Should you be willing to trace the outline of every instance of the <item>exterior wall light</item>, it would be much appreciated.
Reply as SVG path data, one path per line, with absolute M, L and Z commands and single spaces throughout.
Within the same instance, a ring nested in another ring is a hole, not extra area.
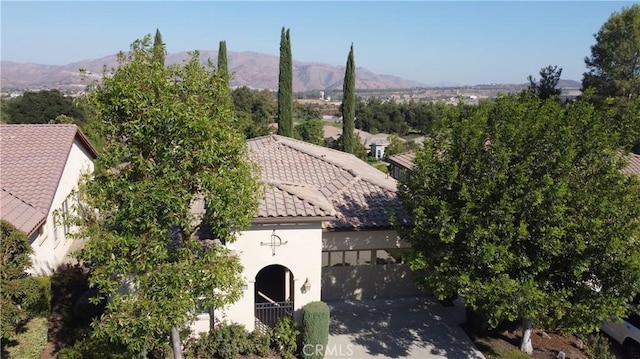
M 307 277 L 304 283 L 301 288 L 301 293 L 305 294 L 306 293 L 310 291 L 311 287 L 311 285 L 309 281 L 308 277 Z

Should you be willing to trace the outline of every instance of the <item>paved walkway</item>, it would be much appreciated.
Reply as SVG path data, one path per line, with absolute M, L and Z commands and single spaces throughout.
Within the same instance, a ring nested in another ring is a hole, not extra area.
M 408 297 L 404 298 L 335 302 L 329 302 L 331 317 L 329 340 L 325 358 L 330 359 L 343 358 L 418 358 L 423 359 L 436 358 L 460 359 L 485 357 L 478 351 L 465 333 L 446 310 L 436 301 L 429 297 Z

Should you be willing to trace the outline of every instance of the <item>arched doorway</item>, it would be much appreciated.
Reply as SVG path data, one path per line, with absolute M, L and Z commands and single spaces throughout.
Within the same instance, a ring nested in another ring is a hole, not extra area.
M 280 265 L 270 265 L 261 269 L 257 274 L 255 280 L 255 288 L 254 292 L 255 298 L 255 306 L 256 328 L 273 327 L 277 321 L 286 316 L 292 316 L 293 312 L 294 290 L 294 277 L 291 271 L 287 267 Z

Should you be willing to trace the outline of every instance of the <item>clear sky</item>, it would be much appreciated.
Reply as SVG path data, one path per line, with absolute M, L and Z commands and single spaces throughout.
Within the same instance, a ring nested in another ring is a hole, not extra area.
M 595 43 L 594 35 L 614 11 L 619 11 L 633 2 L 588 2 L 582 1 L 560 2 L 485 1 L 455 2 L 406 1 L 400 2 L 357 1 L 289 2 L 220 2 L 216 1 L 176 2 L 153 1 L 85 2 L 21 2 L 0 1 L 1 24 L 1 60 L 56 65 L 111 55 L 128 48 L 133 41 L 160 29 L 169 52 L 195 50 L 217 50 L 219 41 L 226 40 L 228 52 L 253 51 L 277 55 L 279 51 L 280 30 L 283 26 L 290 28 L 293 58 L 297 60 L 344 66 L 350 45 L 353 41 L 356 66 L 366 68 L 377 73 L 395 75 L 426 84 L 453 82 L 464 84 L 497 83 L 525 83 L 528 75 L 538 76 L 541 66 L 556 65 L 563 68 L 562 78 L 580 81 L 585 70 L 584 58 L 590 54 L 590 46 Z

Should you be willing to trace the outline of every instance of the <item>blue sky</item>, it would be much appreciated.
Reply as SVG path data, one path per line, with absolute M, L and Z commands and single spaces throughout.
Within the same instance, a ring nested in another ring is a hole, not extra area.
M 169 52 L 195 50 L 217 50 L 219 40 L 226 40 L 228 51 L 252 51 L 278 55 L 281 26 L 290 27 L 293 57 L 297 60 L 344 66 L 350 45 L 353 41 L 356 65 L 378 73 L 395 75 L 427 84 L 450 82 L 465 84 L 496 83 L 523 83 L 530 74 L 536 77 L 541 67 L 554 64 L 563 68 L 563 79 L 581 80 L 585 68 L 584 57 L 590 55 L 590 46 L 595 43 L 594 35 L 614 11 L 619 11 L 633 2 L 540 2 L 503 1 L 443 2 L 418 1 L 396 2 L 362 1 L 290 2 L 219 2 L 215 1 L 177 2 L 150 1 L 91 2 L 22 2 L 2 0 L 0 4 L 1 22 L 1 60 L 57 65 L 114 54 L 127 49 L 134 40 L 160 29 Z

